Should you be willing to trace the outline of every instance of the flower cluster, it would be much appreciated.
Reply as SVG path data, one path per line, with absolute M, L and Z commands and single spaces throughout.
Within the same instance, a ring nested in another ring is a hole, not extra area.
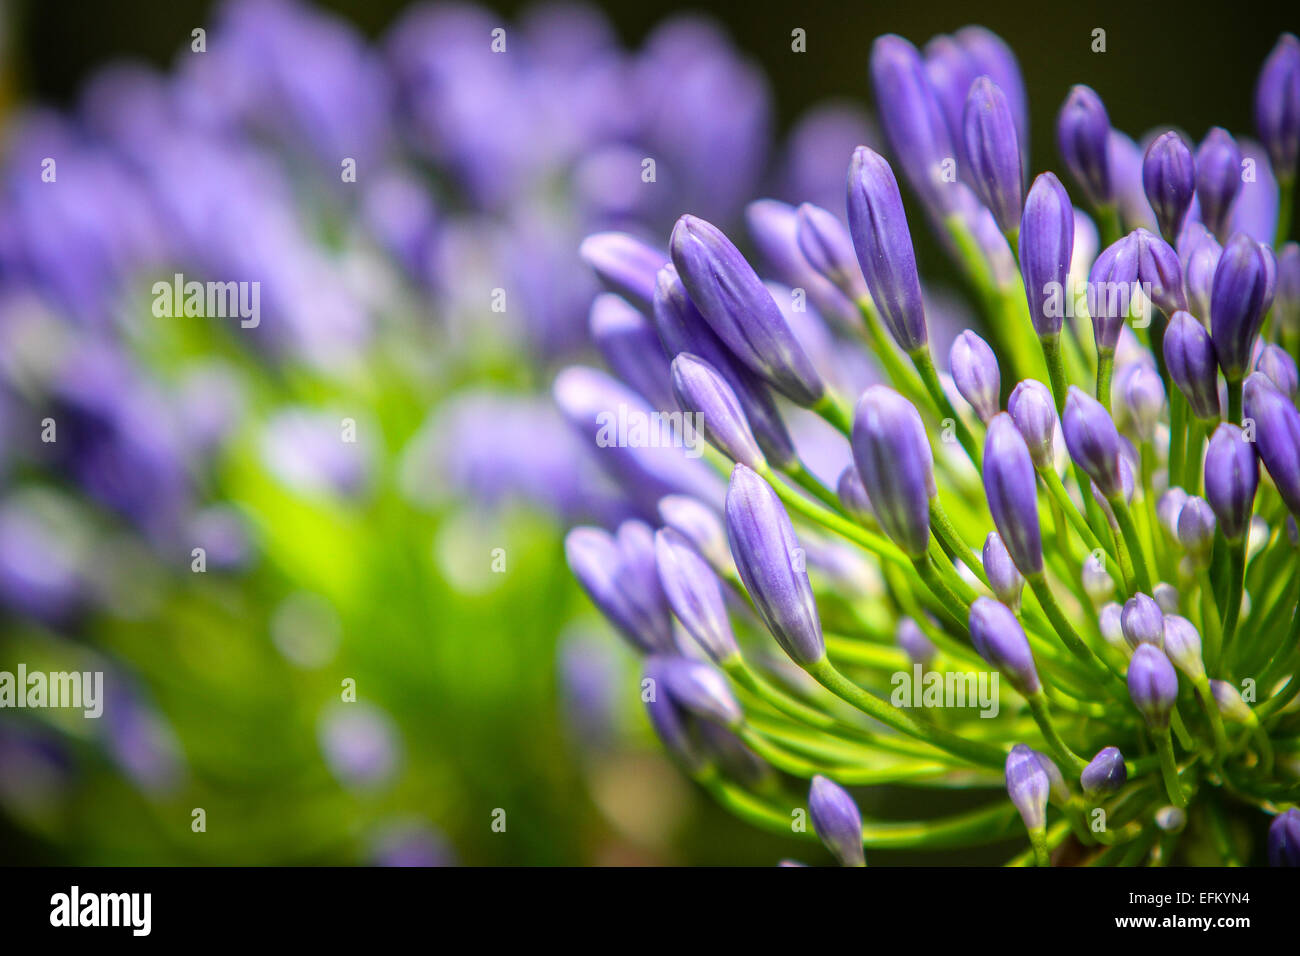
M 992 33 L 972 26 L 917 48 L 897 35 L 875 40 L 869 66 L 889 159 L 864 144 L 848 158 L 845 216 L 819 205 L 757 200 L 747 210 L 750 237 L 780 285 L 764 281 L 730 237 L 701 216 L 681 215 L 664 251 L 622 233 L 588 237 L 582 253 L 640 334 L 606 372 L 571 366 L 555 379 L 554 398 L 575 427 L 590 438 L 602 416 L 692 412 L 710 448 L 701 460 L 663 442 L 598 442 L 606 473 L 658 505 L 613 529 L 576 527 L 567 540 L 568 563 L 596 606 L 646 659 L 642 693 L 653 728 L 682 768 L 738 816 L 779 832 L 801 831 L 802 803 L 787 796 L 790 779 L 811 781 L 805 809 L 819 838 L 843 865 L 863 865 L 865 848 L 947 849 L 1003 842 L 1023 825 L 1031 844 L 1013 863 L 1254 862 L 1295 863 L 1300 792 L 1300 556 L 1300 418 L 1295 354 L 1300 346 L 1300 247 L 1287 239 L 1300 143 L 1300 41 L 1284 34 L 1265 62 L 1255 91 L 1256 142 L 1213 128 L 1196 148 L 1176 130 L 1158 130 L 1144 147 L 1112 127 L 1101 98 L 1077 85 L 1060 108 L 1055 140 L 1075 196 L 1052 171 L 1028 180 L 1026 94 L 1013 53 Z M 937 362 L 929 328 L 933 297 L 922 284 L 897 171 L 978 301 L 989 340 L 968 329 Z M 1005 788 L 1003 798 L 949 817 L 904 821 L 865 816 L 845 787 Z M 999 706 L 970 709 L 983 676 Z

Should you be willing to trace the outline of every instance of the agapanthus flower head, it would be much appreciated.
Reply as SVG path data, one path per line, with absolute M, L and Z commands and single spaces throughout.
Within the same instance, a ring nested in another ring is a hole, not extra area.
M 919 558 L 927 552 L 930 533 L 930 500 L 937 495 L 931 450 L 919 412 L 908 400 L 887 386 L 877 385 L 865 390 L 858 402 L 853 427 L 852 443 L 855 463 L 880 525 L 895 543 L 909 555 Z
M 1033 327 L 1040 337 L 1057 336 L 1061 331 L 1073 252 L 1076 224 L 1075 212 L 1065 189 L 1053 172 L 1044 172 L 1035 179 L 1024 202 L 1018 241 L 1019 261 Z
M 1254 345 L 1263 319 L 1272 302 L 1276 284 L 1276 263 L 1270 249 L 1257 243 L 1244 233 L 1235 233 L 1224 248 L 1215 271 L 1211 289 L 1210 327 L 1220 366 L 1229 382 L 1241 380 L 1249 369 Z
M 1081 583 L 1085 593 L 1094 604 L 1099 606 L 1109 601 L 1115 591 L 1115 584 L 1105 567 L 1103 559 L 1094 554 L 1090 554 L 1084 559 L 1081 570 Z
M 825 209 L 810 203 L 802 203 L 797 210 L 797 229 L 796 236 L 800 251 L 810 266 L 839 289 L 848 299 L 857 302 L 869 293 L 857 262 L 852 241 L 847 230 L 839 218 Z
M 1195 193 L 1195 162 L 1191 148 L 1177 131 L 1169 130 L 1154 139 L 1148 148 L 1143 161 L 1143 185 L 1146 196 L 1159 224 L 1161 235 L 1171 243 L 1176 241 Z
M 1014 611 L 1019 611 L 1024 582 L 1024 578 L 1006 547 L 1001 536 L 996 530 L 988 534 L 982 549 L 982 563 L 992 591 L 997 599 Z
M 1178 515 L 1177 534 L 1179 542 L 1198 566 L 1204 566 L 1209 560 L 1217 527 L 1217 520 L 1215 514 L 1208 501 L 1198 495 L 1188 498 Z
M 904 351 L 910 354 L 925 346 L 928 340 L 924 306 L 913 246 L 898 186 L 892 170 L 883 157 L 862 145 L 854 151 L 848 174 L 848 220 L 854 248 L 872 298 L 893 338 Z
M 1034 379 L 1027 379 L 1017 384 L 1008 401 L 1007 409 L 1025 441 L 1035 465 L 1040 468 L 1053 467 L 1053 442 L 1058 423 L 1058 418 L 1052 394 L 1046 385 Z
M 1009 797 L 1018 810 L 1027 829 L 1032 831 L 1045 826 L 1047 804 L 1051 788 L 1051 782 L 1036 753 L 1025 744 L 1016 744 L 1007 756 L 1005 770 L 1005 781 Z
M 1202 223 L 1221 241 L 1226 241 L 1231 221 L 1231 207 L 1242 187 L 1241 168 L 1242 158 L 1240 148 L 1232 136 L 1223 128 L 1215 127 L 1209 131 L 1199 147 L 1195 156 L 1196 193 Z
M 792 401 L 805 406 L 815 404 L 824 393 L 822 381 L 761 280 L 733 243 L 714 225 L 687 214 L 679 219 L 672 233 L 670 252 L 681 282 L 710 327 L 742 362 Z
M 671 370 L 673 392 L 682 410 L 695 415 L 702 426 L 703 434 L 716 449 L 734 461 L 741 462 L 758 471 L 764 470 L 767 466 L 734 392 L 718 371 L 700 357 L 682 352 L 672 361 Z
M 718 669 L 706 662 L 678 655 L 651 655 L 645 661 L 645 676 L 654 682 L 653 695 L 665 694 L 683 711 L 699 720 L 710 721 L 732 729 L 739 726 L 743 719 L 743 714 L 731 691 L 726 679 Z
M 895 633 L 895 638 L 898 644 L 913 662 L 925 665 L 929 664 L 934 658 L 937 652 L 935 646 L 924 633 L 918 623 L 910 617 L 900 617 Z
M 1123 478 L 1121 470 L 1121 446 L 1119 434 L 1110 416 L 1097 400 L 1088 395 L 1076 386 L 1069 386 L 1062 423 L 1066 445 L 1071 457 L 1091 478 L 1103 496 L 1111 498 L 1124 493 Z
M 741 363 L 706 323 L 683 286 L 674 267 L 670 264 L 661 269 L 657 277 L 653 308 L 655 324 L 665 350 L 671 357 L 687 351 L 709 363 L 729 384 L 745 414 L 745 418 L 768 463 L 775 467 L 783 467 L 797 459 L 793 443 L 766 383 L 747 366 Z
M 1125 602 L 1121 618 L 1121 624 L 1126 640 L 1133 649 L 1144 643 L 1163 648 L 1164 636 L 1164 619 L 1162 611 L 1151 596 L 1139 592 L 1131 597 Z
M 870 74 L 880 122 L 891 149 L 914 190 L 933 208 L 944 208 L 946 185 L 942 170 L 945 162 L 955 157 L 953 139 L 938 100 L 926 77 L 924 64 L 918 51 L 909 41 L 894 35 L 884 35 L 873 42 L 870 57 Z
M 1024 196 L 1024 174 L 1015 118 L 1007 96 L 989 76 L 979 76 L 971 86 L 964 110 L 963 127 L 964 142 L 973 184 L 981 199 L 993 214 L 1003 232 L 1010 234 L 1019 228 Z
M 1101 797 L 1121 790 L 1127 781 L 1127 771 L 1123 755 L 1117 747 L 1109 746 L 1099 751 L 1081 773 L 1080 784 L 1085 794 L 1091 797 Z
M 950 354 L 949 366 L 954 383 L 962 396 L 974 409 L 982 421 L 988 423 L 999 411 L 1001 380 L 996 355 L 986 341 L 970 330 L 965 330 L 954 339 Z
M 1270 825 L 1268 833 L 1268 856 L 1270 865 L 1276 867 L 1300 867 L 1300 808 L 1293 808 L 1277 815 Z
M 1075 85 L 1071 90 L 1059 114 L 1057 124 L 1057 145 L 1063 160 L 1094 205 L 1107 205 L 1113 201 L 1114 195 L 1110 172 L 1108 146 L 1110 123 L 1104 104 L 1092 89 L 1083 85 Z
M 1142 643 L 1137 646 L 1128 665 L 1127 681 L 1131 699 L 1151 727 L 1158 730 L 1167 728 L 1178 691 L 1178 684 L 1176 671 L 1163 651 L 1153 643 Z
M 1241 540 L 1247 530 L 1259 481 L 1258 465 L 1254 443 L 1247 440 L 1241 428 L 1224 422 L 1213 432 L 1206 452 L 1204 469 L 1205 496 L 1216 516 L 1220 530 L 1229 541 Z
M 1218 359 L 1212 338 L 1199 321 L 1186 311 L 1174 312 L 1166 329 L 1162 348 L 1166 366 L 1170 376 L 1189 403 L 1196 418 L 1201 421 L 1217 421 L 1220 416 L 1220 399 L 1218 385 Z
M 1089 276 L 1087 303 L 1093 323 L 1094 340 L 1099 353 L 1110 354 L 1115 351 L 1124 322 L 1129 316 L 1137 299 L 1134 293 L 1138 291 L 1139 244 L 1136 234 L 1131 232 L 1103 250 L 1094 263 Z
M 1279 391 L 1294 401 L 1300 394 L 1300 371 L 1295 360 L 1280 346 L 1270 343 L 1263 347 L 1256 362 L 1256 370 L 1266 376 Z
M 579 254 L 609 290 L 625 299 L 644 312 L 649 312 L 654 296 L 657 272 L 668 262 L 668 256 L 632 235 L 618 232 L 604 232 L 588 236 L 580 245 Z
M 1037 478 L 1027 445 L 1009 414 L 1001 412 L 989 421 L 983 456 L 983 477 L 988 504 L 998 531 L 1017 568 L 1026 576 L 1041 575 L 1043 568 L 1042 542 L 1038 515 Z
M 1300 514 L 1300 414 L 1290 397 L 1284 394 L 1261 371 L 1248 376 L 1243 388 L 1243 409 L 1246 420 L 1253 421 L 1255 430 L 1255 447 L 1281 497 L 1292 514 Z
M 765 624 L 789 656 L 801 665 L 814 664 L 826 656 L 819 615 L 806 570 L 803 551 L 799 546 L 789 517 L 776 494 L 766 481 L 746 466 L 737 464 L 733 470 L 725 508 L 726 522 L 732 554 L 739 574 Z
M 866 866 L 863 846 L 861 814 L 851 796 L 840 786 L 822 775 L 813 775 L 809 793 L 809 814 L 815 831 L 824 844 L 842 866 Z
M 984 659 L 1010 681 L 1017 690 L 1026 695 L 1038 694 L 1041 687 L 1034 659 L 1023 628 L 1013 612 L 999 601 L 986 597 L 977 597 L 971 606 L 968 624 L 973 645 Z
M 1175 666 L 1195 682 L 1207 676 L 1202 656 L 1202 644 L 1199 632 L 1191 622 L 1182 616 L 1172 613 L 1166 615 L 1164 621 L 1164 651 Z
M 1261 140 L 1266 147 L 1276 175 L 1283 182 L 1294 180 L 1300 146 L 1300 42 L 1294 34 L 1284 32 L 1266 59 L 1260 73 L 1255 92 L 1255 125 Z
M 679 621 L 712 659 L 721 662 L 737 654 L 737 646 L 727 613 L 720 582 L 715 572 L 686 537 L 671 528 L 661 528 L 655 534 L 655 554 L 657 573 L 667 601 Z

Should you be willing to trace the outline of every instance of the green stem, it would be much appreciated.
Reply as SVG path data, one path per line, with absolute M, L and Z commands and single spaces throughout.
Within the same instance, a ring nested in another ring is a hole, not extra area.
M 1222 645 L 1222 635 L 1219 614 L 1215 600 L 1213 585 L 1210 579 L 1208 568 L 1200 567 L 1195 574 L 1201 594 L 1202 604 L 1202 627 L 1205 639 L 1204 662 L 1209 672 L 1217 674 Z
M 1036 866 L 1047 867 L 1051 866 L 1047 838 L 1047 833 L 1045 824 L 1029 829 L 1029 835 L 1033 851 Z
M 1114 362 L 1114 351 L 1099 352 L 1096 383 L 1096 399 L 1104 407 L 1108 414 L 1111 412 L 1111 384 Z
M 1228 655 L 1240 614 L 1243 590 L 1246 540 L 1244 534 L 1240 540 L 1228 542 L 1229 562 L 1229 573 L 1226 603 L 1223 609 L 1222 642 L 1221 654 Z
M 844 435 L 851 438 L 852 432 L 852 421 L 850 416 L 840 404 L 836 398 L 828 391 L 816 403 L 811 406 L 811 410 L 819 415 Z
M 1228 423 L 1240 425 L 1242 418 L 1242 399 L 1243 383 L 1241 379 L 1227 381 L 1228 399 Z
M 1181 787 L 1178 776 L 1178 771 L 1173 752 L 1171 736 L 1168 728 L 1154 730 L 1153 734 L 1159 755 L 1162 774 L 1166 790 L 1171 802 L 1178 807 L 1183 809 L 1186 805 L 1186 798 Z
M 803 488 L 834 511 L 843 513 L 843 509 L 837 495 L 827 487 L 808 470 L 800 460 L 796 460 L 781 470 L 786 475 Z
M 1095 656 L 1074 630 L 1055 599 L 1044 575 L 1041 573 L 1027 577 L 1028 583 L 1062 642 L 1073 655 L 1085 664 L 1096 674 L 1104 678 L 1116 676 L 1108 673 L 1106 665 Z
M 1132 560 L 1136 585 L 1139 590 L 1148 594 L 1152 593 L 1147 563 L 1137 529 L 1122 492 L 1108 500 Z
M 969 430 L 952 405 L 940 382 L 927 344 L 909 355 L 915 367 L 941 416 L 952 420 L 959 442 L 978 471 L 981 467 L 981 457 L 980 450 Z
M 959 559 L 987 586 L 988 580 L 980 559 L 959 535 L 937 497 L 931 499 L 930 506 L 931 525 L 937 537 L 946 545 L 946 549 Z
M 1027 698 L 1031 713 L 1043 734 L 1045 739 L 1058 758 L 1062 761 L 1072 776 L 1077 777 L 1087 767 L 1087 761 L 1074 754 L 1061 738 L 1052 720 L 1045 695 L 1040 690 Z
M 856 302 L 864 321 L 868 342 L 894 387 L 918 404 L 930 406 L 930 400 L 923 385 L 913 369 L 909 368 L 902 359 L 902 354 L 892 339 L 885 332 L 878 311 L 870 297 L 866 296 Z

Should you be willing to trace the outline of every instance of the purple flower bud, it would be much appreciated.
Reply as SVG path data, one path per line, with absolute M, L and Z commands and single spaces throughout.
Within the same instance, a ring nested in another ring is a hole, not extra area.
M 1132 309 L 1138 284 L 1138 240 L 1133 232 L 1115 242 L 1099 255 L 1090 272 L 1087 305 L 1093 322 L 1094 338 L 1099 353 L 1112 354 L 1117 346 L 1122 328 Z
M 1195 192 L 1195 161 L 1190 147 L 1178 132 L 1170 129 L 1155 139 L 1148 148 L 1143 163 L 1142 179 L 1146 197 L 1157 219 L 1162 236 L 1171 243 L 1178 237 Z
M 1292 808 L 1283 813 L 1278 814 L 1269 827 L 1267 844 L 1269 864 L 1275 867 L 1300 867 L 1300 809 Z
M 1265 375 L 1279 391 L 1294 401 L 1300 392 L 1300 373 L 1297 369 L 1296 361 L 1279 345 L 1269 344 L 1262 349 L 1255 368 Z
M 1006 786 L 1011 800 L 1018 810 L 1027 829 L 1032 831 L 1044 827 L 1046 823 L 1046 808 L 1051 786 L 1050 779 L 1034 751 L 1025 744 L 1016 744 L 1006 758 L 1005 774 Z
M 995 353 L 988 344 L 971 330 L 965 330 L 955 338 L 951 349 L 949 362 L 951 375 L 960 394 L 975 410 L 980 419 L 986 423 L 999 412 L 1000 390 L 1000 373 Z
M 1137 647 L 1129 663 L 1127 675 L 1128 688 L 1134 704 L 1153 729 L 1167 729 L 1178 691 L 1178 683 L 1176 671 L 1161 649 L 1152 643 L 1142 643 Z
M 877 385 L 868 388 L 858 401 L 853 428 L 852 443 L 855 463 L 880 525 L 894 542 L 912 557 L 921 557 L 927 553 L 930 532 L 929 501 L 937 495 L 932 454 L 920 415 L 910 402 L 887 386 Z
M 1210 687 L 1211 693 L 1220 713 L 1225 719 L 1235 723 L 1250 725 L 1254 724 L 1257 719 L 1254 713 L 1235 686 L 1225 681 L 1219 680 L 1210 680 Z
M 1031 318 L 1036 332 L 1042 337 L 1054 336 L 1060 333 L 1069 288 L 1068 281 L 1074 246 L 1075 216 L 1068 194 L 1055 175 L 1049 172 L 1038 175 L 1025 199 L 1018 242 L 1020 264 Z
M 981 596 L 976 598 L 970 608 L 969 627 L 973 646 L 982 657 L 1012 683 L 1016 690 L 1027 696 L 1038 693 L 1041 688 L 1030 646 L 1021 625 L 1012 611 L 1002 603 L 991 598 Z
M 669 360 L 663 350 L 656 330 L 643 314 L 617 295 L 606 293 L 594 298 L 589 317 L 589 326 L 593 342 L 609 366 L 619 378 L 645 398 L 656 410 L 672 410 L 674 402 L 670 387 Z
M 1156 512 L 1157 518 L 1164 532 L 1175 540 L 1177 539 L 1178 518 L 1189 497 L 1183 489 L 1175 486 L 1169 489 L 1161 495 L 1157 502 Z
M 1241 190 L 1241 151 L 1234 139 L 1226 130 L 1216 127 L 1210 130 L 1198 149 L 1195 157 L 1196 191 L 1201 220 L 1209 231 L 1221 241 L 1226 240 L 1232 204 Z
M 1198 223 L 1189 223 L 1184 235 L 1190 236 L 1185 243 L 1186 254 L 1179 257 L 1184 259 L 1185 290 L 1189 298 L 1189 309 L 1204 322 L 1209 322 L 1213 281 L 1222 252 L 1222 246 Z
M 878 117 L 890 147 L 912 187 L 932 208 L 943 209 L 949 200 L 946 194 L 949 183 L 944 182 L 943 164 L 956 158 L 952 137 L 938 101 L 926 77 L 924 65 L 916 48 L 909 41 L 894 35 L 885 35 L 874 40 L 870 58 L 870 72 Z M 858 236 L 850 215 L 850 224 L 858 245 Z
M 997 531 L 988 533 L 982 551 L 982 562 L 990 587 L 997 599 L 1014 611 L 1019 610 L 1024 579 Z
M 1099 605 L 1109 600 L 1115 589 L 1114 581 L 1106 570 L 1101 559 L 1090 553 L 1084 560 L 1081 570 L 1081 582 L 1085 592 L 1095 605 Z
M 1167 615 L 1176 614 L 1180 607 L 1180 596 L 1176 587 L 1166 582 L 1157 582 L 1153 587 L 1154 598 L 1158 607 Z
M 1032 379 L 1026 379 L 1018 384 L 1013 391 L 1008 402 L 1008 410 L 1025 441 L 1035 465 L 1040 468 L 1053 467 L 1053 442 L 1058 420 L 1052 392 L 1042 383 Z
M 1211 437 L 1206 454 L 1204 466 L 1205 496 L 1214 512 L 1224 536 L 1230 541 L 1240 541 L 1248 528 L 1259 477 L 1254 444 L 1246 440 L 1242 428 L 1225 423 L 1219 426 Z
M 1300 42 L 1293 33 L 1283 33 L 1266 59 L 1260 73 L 1255 92 L 1255 124 L 1261 140 L 1267 149 L 1275 171 L 1281 181 L 1294 179 L 1300 147 Z
M 613 536 L 601 529 L 593 527 L 578 527 L 569 532 L 565 541 L 566 558 L 570 568 L 587 594 L 602 613 L 638 650 L 647 653 L 672 650 L 671 621 L 666 614 L 644 613 L 644 607 L 634 603 L 619 585 L 620 570 L 624 562 L 618 545 Z M 653 595 L 662 599 L 662 592 L 656 575 L 652 588 Z
M 1276 283 L 1276 264 L 1270 249 L 1257 243 L 1244 233 L 1235 233 L 1225 246 L 1214 274 L 1211 291 L 1210 319 L 1211 334 L 1224 375 L 1230 382 L 1241 380 L 1249 369 L 1255 340 L 1264 316 L 1271 305 Z
M 709 327 L 694 305 L 672 266 L 668 264 L 658 274 L 654 305 L 655 323 L 666 352 L 673 357 L 685 351 L 694 354 L 713 366 L 732 388 L 760 448 L 771 465 L 781 468 L 795 461 L 797 456 L 784 422 L 765 383 L 737 359 Z
M 981 199 L 993 214 L 1003 233 L 1010 233 L 1019 227 L 1024 196 L 1024 175 L 1015 119 L 1006 96 L 989 76 L 979 76 L 970 87 L 963 119 L 964 141 L 973 184 Z
M 1010 415 L 1001 412 L 990 421 L 986 436 L 983 459 L 983 475 L 987 498 L 994 522 L 1017 568 L 1026 576 L 1039 575 L 1043 569 L 1043 555 L 1037 503 L 1036 476 L 1027 446 Z
M 580 256 L 593 270 L 603 285 L 648 314 L 652 306 L 657 272 L 669 261 L 667 256 L 629 234 L 617 232 L 605 232 L 592 235 L 583 240 L 579 249 Z
M 1200 323 L 1186 311 L 1174 312 L 1166 330 L 1162 345 L 1167 371 L 1187 400 L 1195 417 L 1202 422 L 1219 420 L 1220 414 L 1220 401 L 1218 385 L 1218 359 L 1211 336 Z
M 683 495 L 667 495 L 660 499 L 658 506 L 659 516 L 665 526 L 675 531 L 687 540 L 710 564 L 719 573 L 725 573 L 732 565 L 724 528 L 715 511 L 696 498 Z
M 1125 379 L 1124 400 L 1138 437 L 1143 441 L 1150 442 L 1154 440 L 1156 427 L 1165 403 L 1164 385 L 1159 373 L 1148 365 L 1141 364 Z
M 797 210 L 797 240 L 801 253 L 814 270 L 836 286 L 844 295 L 856 302 L 867 295 L 867 288 L 856 258 L 851 237 L 839 218 L 821 207 L 805 202 Z
M 854 247 L 871 296 L 892 336 L 902 349 L 911 355 L 928 342 L 925 314 L 912 242 L 897 183 L 888 163 L 878 154 L 863 145 L 854 151 L 848 175 L 848 219 Z
M 1187 308 L 1187 300 L 1184 293 L 1182 266 L 1175 250 L 1162 239 L 1145 229 L 1140 228 L 1135 231 L 1138 259 L 1137 278 L 1152 303 L 1167 315 Z
M 677 221 L 670 244 L 672 258 L 681 281 L 696 306 L 717 335 L 744 364 L 797 404 L 809 407 L 823 397 L 824 389 L 816 370 L 786 322 L 772 296 L 742 254 L 719 229 L 704 220 L 686 214 Z
M 1124 638 L 1122 626 L 1122 608 L 1118 603 L 1110 602 L 1103 606 L 1098 615 L 1100 632 L 1108 644 L 1119 649 L 1127 649 L 1127 644 Z
M 1198 566 L 1207 566 L 1210 557 L 1217 525 L 1217 520 L 1213 510 L 1205 499 L 1200 497 L 1190 497 L 1179 512 L 1177 526 L 1177 534 L 1179 542 Z
M 993 32 L 984 27 L 972 25 L 959 29 L 954 35 L 955 40 L 973 63 L 975 76 L 988 75 L 1005 95 L 1015 120 L 1019 138 L 1023 148 L 1027 147 L 1028 128 L 1027 100 L 1023 79 L 1017 59 L 1009 46 Z
M 877 523 L 874 509 L 855 465 L 850 464 L 843 469 L 837 483 L 837 495 L 844 508 L 861 524 L 872 525 Z
M 899 645 L 913 662 L 925 665 L 930 663 L 937 652 L 935 646 L 925 635 L 916 621 L 909 617 L 901 617 L 896 628 L 896 640 Z
M 724 661 L 738 652 L 717 575 L 686 537 L 671 528 L 662 528 L 655 535 L 656 568 L 667 601 L 682 624 L 714 661 Z
M 1243 409 L 1246 419 L 1254 422 L 1256 449 L 1285 504 L 1293 514 L 1300 514 L 1300 413 L 1290 399 L 1280 391 L 1261 373 L 1255 373 L 1248 377 L 1243 388 Z
M 1059 114 L 1057 126 L 1058 148 L 1068 168 L 1094 205 L 1108 205 L 1114 198 L 1110 174 L 1108 151 L 1110 124 L 1104 104 L 1092 89 L 1083 85 L 1076 85 L 1071 90 Z
M 1069 386 L 1062 424 L 1067 449 L 1073 461 L 1079 465 L 1096 484 L 1101 494 L 1109 500 L 1124 492 L 1123 477 L 1120 466 L 1121 448 L 1119 435 L 1112 420 L 1100 403 L 1075 386 Z
M 1164 637 L 1164 621 L 1163 614 L 1153 598 L 1143 593 L 1137 593 L 1125 602 L 1121 616 L 1121 625 L 1125 639 L 1131 648 L 1135 649 L 1141 644 L 1152 644 L 1158 647 L 1163 647 Z
M 1143 151 L 1133 139 L 1121 131 L 1112 129 L 1108 138 L 1108 158 L 1111 179 L 1120 220 L 1133 228 L 1140 227 L 1158 231 L 1158 223 L 1146 197 L 1142 183 Z
M 1273 309 L 1278 328 L 1292 334 L 1300 331 L 1300 244 L 1292 240 L 1284 244 L 1277 254 L 1277 273 L 1276 288 Z
M 793 206 L 776 200 L 762 199 L 750 203 L 746 209 L 746 223 L 755 244 L 777 278 L 790 287 L 805 288 L 809 301 L 823 318 L 846 328 L 858 328 L 862 321 L 858 306 L 832 283 L 811 267 L 799 247 L 797 212 Z
M 1127 783 L 1127 771 L 1122 753 L 1117 747 L 1109 746 L 1100 750 L 1081 773 L 1080 782 L 1083 792 L 1092 798 L 1117 793 Z
M 815 831 L 823 843 L 842 866 L 859 867 L 866 865 L 862 838 L 861 814 L 851 796 L 841 787 L 822 775 L 814 775 L 809 792 L 809 812 Z
M 1194 681 L 1205 677 L 1206 673 L 1202 657 L 1202 645 L 1200 636 L 1194 625 L 1185 618 L 1175 614 L 1168 614 L 1164 620 L 1164 651 L 1176 667 Z
M 800 666 L 816 663 L 826 655 L 818 612 L 805 567 L 804 552 L 799 546 L 789 517 L 777 496 L 768 483 L 747 467 L 738 463 L 733 470 L 725 508 L 729 541 L 738 572 L 760 615 L 785 652 Z
M 1055 762 L 1045 754 L 1039 751 L 1034 751 L 1035 756 L 1048 778 L 1049 784 L 1049 798 L 1051 802 L 1063 807 L 1069 802 L 1071 795 L 1063 775 Z
M 682 352 L 672 361 L 671 370 L 673 392 L 683 412 L 697 416 L 703 433 L 710 443 L 727 457 L 760 471 L 766 469 L 766 462 L 756 442 L 734 392 L 716 369 L 697 356 Z
M 645 662 L 645 676 L 654 682 L 654 697 L 664 693 L 683 711 L 698 719 L 713 722 L 732 729 L 743 722 L 743 714 L 723 674 L 710 664 L 678 655 L 651 655 Z

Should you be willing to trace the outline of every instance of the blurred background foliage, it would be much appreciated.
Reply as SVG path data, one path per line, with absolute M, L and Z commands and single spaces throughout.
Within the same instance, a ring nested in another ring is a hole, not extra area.
M 153 379 L 178 388 L 213 360 L 237 384 L 246 414 L 201 482 L 203 499 L 236 509 L 252 564 L 191 574 L 186 556 L 158 554 L 137 535 L 28 461 L 4 465 L 10 517 L 40 519 L 89 568 L 95 607 L 47 620 L 9 608 L 0 619 L 0 670 L 105 669 L 111 688 L 109 711 L 100 723 L 57 711 L 0 715 L 0 863 L 348 864 L 390 862 L 492 864 L 768 864 L 794 852 L 822 861 L 821 849 L 756 833 L 700 796 L 671 768 L 647 730 L 636 693 L 636 665 L 579 595 L 562 560 L 560 518 L 513 500 L 487 509 L 439 494 L 426 501 L 405 492 L 428 414 L 468 386 L 544 391 L 551 366 L 498 339 L 457 341 L 454 354 L 420 298 L 401 291 L 386 296 L 387 331 L 363 366 L 325 375 L 299 365 L 268 365 L 213 321 L 125 323 L 126 349 Z M 872 37 L 895 31 L 917 42 L 977 19 L 1002 35 L 1019 55 L 1031 101 L 1033 168 L 1052 165 L 1054 116 L 1069 86 L 1085 77 L 1105 99 L 1115 125 L 1136 133 L 1173 116 L 1197 138 L 1211 122 L 1245 129 L 1257 64 L 1276 38 L 1279 23 L 1212 3 L 1157 5 L 1118 3 L 1046 7 L 1033 3 L 798 4 L 603 4 L 624 46 L 636 50 L 665 18 L 680 10 L 708 11 L 769 77 L 778 134 L 814 103 L 839 97 L 867 104 L 866 56 Z M 210 25 L 218 5 L 188 0 L 0 4 L 0 109 L 7 118 L 32 103 L 71 110 L 96 70 L 124 57 L 168 71 L 195 26 Z M 265 429 L 287 409 L 358 424 L 357 461 L 309 461 L 308 473 L 276 463 Z M 3 326 L 5 365 L 39 364 L 50 322 L 29 310 Z M 320 4 L 378 40 L 407 6 L 395 0 L 331 0 Z M 325 193 L 299 206 L 317 210 L 312 232 L 337 243 L 351 213 Z M 39 552 L 20 549 L 11 575 L 41 577 Z M 1107 29 L 1109 51 L 1101 61 L 1088 48 L 1094 27 Z M 524 3 L 487 3 L 504 24 L 514 21 Z M 807 29 L 808 55 L 790 53 L 792 28 Z M 341 702 L 343 681 L 355 680 L 357 703 Z M 143 296 L 124 311 L 147 318 L 150 304 Z M 206 812 L 206 833 L 191 830 L 192 810 Z M 491 571 L 490 555 L 503 548 L 505 574 Z M 496 809 L 506 812 L 506 832 L 491 828 Z M 316 188 L 291 165 L 297 190 Z

